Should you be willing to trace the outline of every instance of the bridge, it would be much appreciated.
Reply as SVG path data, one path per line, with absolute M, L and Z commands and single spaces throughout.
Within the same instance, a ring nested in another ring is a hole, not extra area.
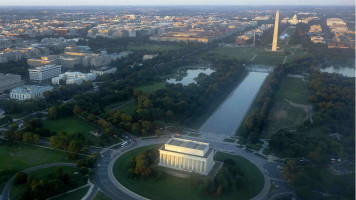
M 274 66 L 258 65 L 248 65 L 250 66 L 245 66 L 245 69 L 249 71 L 256 72 L 265 72 L 269 73 L 274 71 Z

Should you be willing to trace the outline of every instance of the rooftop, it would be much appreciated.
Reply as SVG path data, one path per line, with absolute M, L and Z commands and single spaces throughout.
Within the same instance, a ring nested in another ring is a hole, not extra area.
M 208 143 L 204 143 L 190 140 L 186 140 L 175 138 L 173 138 L 168 144 L 175 146 L 178 146 L 192 149 L 203 150 L 207 147 L 210 145 Z
M 22 93 L 26 93 L 40 90 L 47 89 L 52 89 L 52 87 L 50 86 L 46 86 L 30 85 L 22 85 L 24 86 L 17 87 L 13 89 L 12 88 L 12 92 Z

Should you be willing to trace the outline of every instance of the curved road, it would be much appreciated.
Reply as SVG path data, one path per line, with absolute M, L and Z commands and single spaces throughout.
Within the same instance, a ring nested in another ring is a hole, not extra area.
M 94 178 L 96 186 L 109 197 L 115 200 L 117 199 L 130 200 L 142 200 L 147 199 L 134 193 L 122 186 L 114 177 L 112 168 L 115 162 L 120 156 L 126 152 L 139 147 L 154 144 L 164 143 L 171 137 L 162 137 L 164 138 L 141 139 L 122 149 L 115 150 L 106 150 L 102 152 L 102 157 L 98 159 L 98 164 Z M 255 200 L 270 199 L 272 195 L 276 195 L 276 192 L 269 194 L 272 180 L 283 180 L 281 172 L 276 167 L 282 163 L 268 161 L 268 160 L 260 156 L 240 148 L 237 148 L 235 144 L 204 139 L 195 137 L 182 136 L 185 138 L 205 142 L 209 142 L 211 146 L 220 151 L 237 155 L 239 155 L 247 159 L 257 166 L 261 171 L 265 178 L 265 182 L 264 187 L 258 195 L 253 198 Z M 289 186 L 283 182 L 277 183 L 282 186 L 283 190 L 277 193 L 291 192 Z M 87 199 L 93 199 L 92 196 Z
M 125 200 L 129 200 L 146 199 L 146 198 L 140 196 L 128 190 L 120 184 L 118 182 L 115 178 L 112 171 L 113 165 L 118 157 L 119 157 L 126 152 L 139 147 L 154 144 L 164 143 L 171 137 L 163 137 L 161 138 L 157 138 L 142 140 L 138 140 L 138 142 L 132 143 L 128 146 L 122 149 L 118 150 L 106 150 L 101 153 L 102 157 L 99 158 L 98 163 L 94 177 L 95 183 L 98 187 L 104 193 L 109 197 L 114 200 L 119 199 Z M 87 199 L 92 199 L 91 197 Z
M 29 168 L 26 169 L 21 172 L 23 172 L 28 173 L 32 171 L 44 168 L 60 166 L 69 166 L 76 167 L 76 164 L 72 163 L 48 163 L 50 164 L 45 164 L 36 166 Z M 14 180 L 15 176 L 15 174 L 6 184 L 2 191 L 1 195 L 0 200 L 9 200 L 10 198 L 9 199 L 10 190 Z

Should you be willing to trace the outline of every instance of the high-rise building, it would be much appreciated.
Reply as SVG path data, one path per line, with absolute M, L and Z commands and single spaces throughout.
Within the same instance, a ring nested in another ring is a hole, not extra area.
M 61 72 L 61 65 L 43 65 L 45 66 L 41 66 L 34 68 L 28 69 L 29 71 L 29 75 L 31 80 L 40 81 L 52 78 L 58 76 Z
M 272 51 L 277 51 L 277 47 L 278 35 L 279 17 L 279 10 L 277 10 L 275 20 L 274 32 L 273 37 L 272 47 Z

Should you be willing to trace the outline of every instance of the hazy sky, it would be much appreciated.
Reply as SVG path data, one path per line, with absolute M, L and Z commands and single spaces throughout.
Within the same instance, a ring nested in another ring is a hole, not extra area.
M 33 5 L 354 5 L 356 0 L 0 0 L 0 6 L 9 5 L 18 5 L 22 6 Z

